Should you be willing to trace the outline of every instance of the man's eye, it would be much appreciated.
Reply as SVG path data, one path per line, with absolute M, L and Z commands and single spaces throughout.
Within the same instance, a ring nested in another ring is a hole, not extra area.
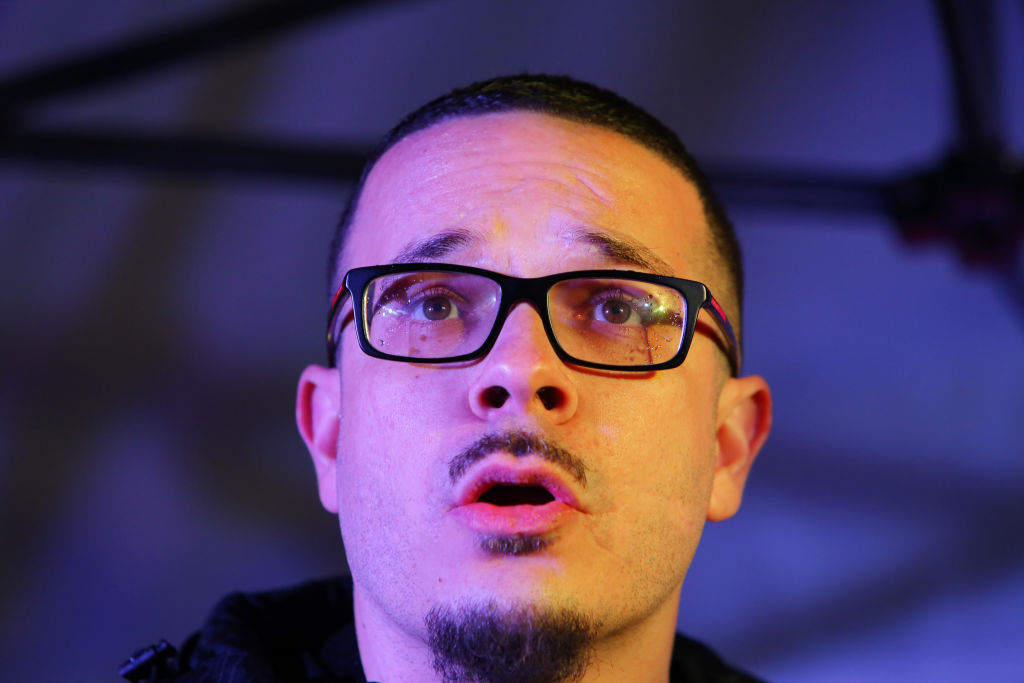
M 444 296 L 434 295 L 423 300 L 417 312 L 424 319 L 431 321 L 438 321 L 459 317 L 459 307 L 448 297 Z
M 620 325 L 639 322 L 639 317 L 630 304 L 625 301 L 617 299 L 609 299 L 597 304 L 593 312 L 595 319 L 604 322 Z
M 434 286 L 419 292 L 408 294 L 406 309 L 413 319 L 434 322 L 462 318 L 472 305 L 469 301 L 458 293 L 446 287 Z

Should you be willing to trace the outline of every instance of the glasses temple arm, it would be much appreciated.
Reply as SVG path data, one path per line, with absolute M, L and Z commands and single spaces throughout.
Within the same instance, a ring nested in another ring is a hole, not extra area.
M 328 367 L 335 367 L 335 357 L 338 339 L 333 337 L 334 327 L 333 323 L 344 301 L 345 297 L 349 293 L 344 282 L 339 287 L 332 300 L 328 315 L 327 326 L 327 343 Z M 345 326 L 345 321 L 337 328 L 340 335 L 341 329 Z
M 719 302 L 709 292 L 707 301 L 701 307 L 707 309 L 725 334 L 725 341 L 728 347 L 725 351 L 728 357 L 731 371 L 733 377 L 738 377 L 741 365 L 740 351 L 737 339 L 733 328 Z

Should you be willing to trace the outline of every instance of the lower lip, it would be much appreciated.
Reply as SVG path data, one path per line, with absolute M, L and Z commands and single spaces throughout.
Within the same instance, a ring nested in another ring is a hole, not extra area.
M 541 505 L 498 506 L 487 503 L 471 503 L 454 508 L 453 512 L 458 519 L 475 532 L 491 534 L 531 534 L 536 535 L 550 532 L 565 522 L 576 509 L 558 500 Z

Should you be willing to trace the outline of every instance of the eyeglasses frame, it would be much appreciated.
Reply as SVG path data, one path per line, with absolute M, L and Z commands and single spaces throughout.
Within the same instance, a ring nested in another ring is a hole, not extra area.
M 583 367 L 605 370 L 645 372 L 675 368 L 682 364 L 686 357 L 696 329 L 699 312 L 706 308 L 725 335 L 723 352 L 728 356 L 732 377 L 738 376 L 740 367 L 739 347 L 732 326 L 720 305 L 704 284 L 696 281 L 643 272 L 611 269 L 596 269 L 565 272 L 532 278 L 519 278 L 475 267 L 441 263 L 424 262 L 391 264 L 353 268 L 347 272 L 332 301 L 327 320 L 328 367 L 335 367 L 338 340 L 332 337 L 333 323 L 347 297 L 353 300 L 352 314 L 357 327 L 357 338 L 361 350 L 369 356 L 389 360 L 427 364 L 464 362 L 484 357 L 493 347 L 513 306 L 523 302 L 531 303 L 540 316 L 547 336 L 557 356 L 564 362 Z M 679 349 L 671 359 L 657 364 L 638 366 L 622 366 L 582 360 L 567 353 L 558 342 L 551 324 L 547 304 L 547 293 L 555 283 L 576 278 L 624 278 L 666 286 L 679 292 L 687 304 L 687 319 Z M 474 352 L 452 357 L 434 358 L 400 356 L 386 353 L 374 347 L 366 335 L 362 302 L 357 303 L 353 292 L 358 292 L 361 299 L 369 282 L 378 277 L 417 271 L 450 272 L 478 275 L 496 282 L 502 292 L 497 315 L 490 334 Z M 339 325 L 339 338 L 346 321 Z

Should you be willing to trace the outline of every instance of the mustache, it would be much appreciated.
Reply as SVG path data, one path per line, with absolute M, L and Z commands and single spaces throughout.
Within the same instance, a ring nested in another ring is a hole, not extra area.
M 455 484 L 470 466 L 493 452 L 505 452 L 518 458 L 530 455 L 535 455 L 564 469 L 582 486 L 586 486 L 587 468 L 581 459 L 559 444 L 522 430 L 509 430 L 484 434 L 462 451 L 454 456 L 449 463 L 449 473 L 450 481 Z

